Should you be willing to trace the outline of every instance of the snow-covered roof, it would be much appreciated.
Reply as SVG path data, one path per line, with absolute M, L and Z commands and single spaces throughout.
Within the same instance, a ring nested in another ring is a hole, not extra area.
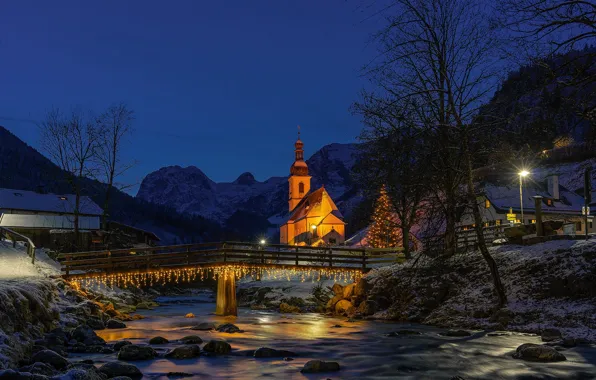
M 554 199 L 552 195 L 547 191 L 546 186 L 534 183 L 529 185 L 524 185 L 523 192 L 523 200 L 524 210 L 535 210 L 535 205 L 534 196 L 543 196 L 542 212 L 546 213 L 581 213 L 581 208 L 584 204 L 584 199 L 580 196 L 564 187 L 559 185 L 559 199 Z M 486 184 L 484 190 L 485 194 L 495 208 L 506 213 L 511 207 L 514 211 L 520 211 L 520 197 L 519 186 L 513 185 L 494 185 Z M 552 206 L 547 205 L 546 200 L 552 199 Z
M 63 214 L 70 214 L 74 213 L 75 203 L 75 195 L 69 194 L 45 194 L 29 191 L 0 188 L 0 209 L 6 209 L 27 211 L 44 212 Z M 79 213 L 86 215 L 101 215 L 104 211 L 92 200 L 86 196 L 82 196 L 80 200 Z

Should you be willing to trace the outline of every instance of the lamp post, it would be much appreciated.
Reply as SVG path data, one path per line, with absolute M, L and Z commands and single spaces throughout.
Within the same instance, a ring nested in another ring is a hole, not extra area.
M 521 219 L 521 224 L 524 225 L 524 220 L 523 201 L 523 178 L 527 176 L 530 173 L 526 170 L 522 170 L 519 174 L 520 182 L 520 199 Z
M 314 240 L 315 234 L 317 227 L 315 224 L 312 224 L 311 227 L 311 247 L 314 243 Z

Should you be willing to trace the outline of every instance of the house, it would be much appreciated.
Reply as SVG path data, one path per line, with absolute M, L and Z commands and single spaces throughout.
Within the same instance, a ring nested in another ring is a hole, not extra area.
M 74 213 L 76 197 L 71 194 L 56 194 L 0 188 L 0 226 L 19 232 L 29 237 L 39 246 L 53 246 L 59 234 L 64 234 L 74 229 Z M 79 208 L 79 229 L 89 235 L 100 230 L 103 210 L 87 196 L 81 196 Z M 88 241 L 87 246 L 91 243 L 92 235 L 84 239 Z
M 543 176 L 538 172 L 534 177 L 524 181 L 522 190 L 523 210 L 523 219 L 522 221 L 519 183 L 502 183 L 498 181 L 492 181 L 484 184 L 484 193 L 480 198 L 482 218 L 486 227 L 520 223 L 527 224 L 536 223 L 535 208 L 536 197 L 538 197 L 541 206 L 543 222 L 548 221 L 559 221 L 566 225 L 565 233 L 585 234 L 585 219 L 582 215 L 583 197 L 559 184 L 558 174 L 547 174 Z M 462 218 L 460 227 L 464 230 L 473 228 L 473 220 L 471 215 L 467 214 Z M 592 216 L 590 217 L 587 226 L 589 234 L 596 232 Z
M 289 214 L 285 222 L 280 228 L 280 244 L 299 245 L 331 245 L 340 244 L 345 241 L 345 223 L 342 215 L 324 186 L 314 191 L 310 190 L 310 177 L 308 173 L 308 168 L 303 156 L 303 144 L 299 135 L 295 145 L 295 160 L 290 169 L 289 186 Z

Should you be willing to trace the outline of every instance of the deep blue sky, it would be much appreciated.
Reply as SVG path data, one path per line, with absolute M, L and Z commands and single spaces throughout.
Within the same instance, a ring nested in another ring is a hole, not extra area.
M 301 124 L 307 157 L 329 142 L 353 142 L 361 129 L 359 118 L 347 110 L 367 81 L 360 76 L 362 67 L 375 53 L 369 37 L 379 26 L 379 18 L 369 18 L 372 12 L 362 0 L 268 1 L 79 1 L 24 1 L 4 1 L 0 6 L 0 123 L 32 146 L 39 147 L 39 128 L 28 120 L 39 121 L 52 106 L 67 108 L 75 105 L 98 111 L 116 102 L 125 102 L 136 112 L 135 131 L 125 155 L 140 162 L 127 176 L 126 182 L 139 181 L 148 173 L 166 165 L 196 165 L 215 181 L 232 181 L 243 172 L 250 171 L 260 180 L 276 175 L 286 175 L 291 164 L 297 124 Z

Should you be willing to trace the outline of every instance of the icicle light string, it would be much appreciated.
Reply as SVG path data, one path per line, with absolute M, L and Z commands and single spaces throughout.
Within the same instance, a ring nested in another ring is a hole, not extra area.
M 210 279 L 215 280 L 220 276 L 238 279 L 249 276 L 255 279 L 275 280 L 284 279 L 291 281 L 292 277 L 298 277 L 299 281 L 304 282 L 308 279 L 314 282 L 325 278 L 335 281 L 346 282 L 350 280 L 357 280 L 363 275 L 359 269 L 331 268 L 307 268 L 303 269 L 291 268 L 275 268 L 249 265 L 226 265 L 220 267 L 208 268 L 163 269 L 146 272 L 139 272 L 115 274 L 92 274 L 71 280 L 78 286 L 83 287 L 97 286 L 118 287 L 124 288 L 131 287 L 151 287 L 157 284 L 162 285 Z

